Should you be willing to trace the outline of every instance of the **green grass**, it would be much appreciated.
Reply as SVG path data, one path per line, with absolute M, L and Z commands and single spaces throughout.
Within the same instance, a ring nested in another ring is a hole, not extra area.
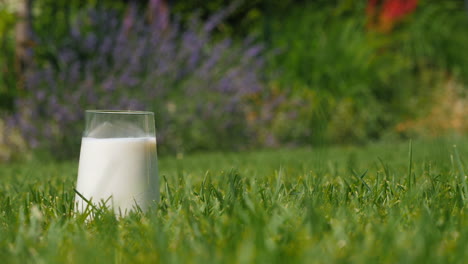
M 321 149 L 285 150 L 222 154 L 199 154 L 178 159 L 160 158 L 161 200 L 159 206 L 144 214 L 134 212 L 120 220 L 107 211 L 99 213 L 93 220 L 87 222 L 84 215 L 73 216 L 72 210 L 77 162 L 53 163 L 30 162 L 0 166 L 0 259 L 2 263 L 221 263 L 459 263 L 468 261 L 468 212 L 466 183 L 463 178 L 463 161 L 468 161 L 468 143 L 462 140 L 440 140 L 435 142 L 421 141 L 396 144 L 375 144 L 364 148 L 344 147 Z M 458 157 L 452 146 L 456 142 Z

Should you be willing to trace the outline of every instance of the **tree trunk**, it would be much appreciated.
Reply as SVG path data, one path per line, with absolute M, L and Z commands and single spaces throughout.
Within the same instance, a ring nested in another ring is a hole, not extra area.
M 19 2 L 17 5 L 17 21 L 15 29 L 15 68 L 17 75 L 18 85 L 18 89 L 24 89 L 24 74 L 27 68 L 32 62 L 32 48 L 33 44 L 32 35 L 32 0 L 18 0 Z

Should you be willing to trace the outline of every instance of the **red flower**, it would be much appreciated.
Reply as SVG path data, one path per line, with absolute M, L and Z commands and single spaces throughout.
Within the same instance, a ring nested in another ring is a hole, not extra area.
M 419 0 L 369 0 L 366 11 L 369 21 L 368 26 L 372 28 L 376 28 L 380 31 L 387 32 L 393 28 L 395 24 L 399 22 L 405 17 L 416 9 Z
M 394 20 L 392 21 L 398 20 L 402 18 L 406 15 L 409 14 L 414 11 L 417 6 L 418 0 L 390 0 L 385 2 L 382 8 L 381 17 L 382 19 L 389 20 Z

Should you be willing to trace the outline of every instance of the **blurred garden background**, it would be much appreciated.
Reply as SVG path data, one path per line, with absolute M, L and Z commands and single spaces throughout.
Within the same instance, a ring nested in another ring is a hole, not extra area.
M 429 138 L 450 135 L 462 135 L 468 131 L 468 6 L 464 0 L 431 1 L 427 0 L 261 0 L 239 1 L 217 0 L 0 0 L 0 160 L 7 161 L 24 158 L 33 153 L 43 153 L 59 159 L 77 158 L 86 109 L 122 109 L 155 111 L 159 155 L 175 155 L 203 151 L 229 151 L 300 146 L 361 145 L 377 141 L 402 141 L 411 138 Z

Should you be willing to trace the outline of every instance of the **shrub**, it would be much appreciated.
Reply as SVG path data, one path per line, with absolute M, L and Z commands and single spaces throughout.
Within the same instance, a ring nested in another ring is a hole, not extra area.
M 15 54 L 14 45 L 14 34 L 13 36 L 15 20 L 14 10 L 1 1 L 0 2 L 0 113 L 6 110 L 10 110 L 13 106 L 13 99 L 17 94 L 15 87 L 16 85 L 16 81 L 14 69 Z
M 335 6 L 310 4 L 295 8 L 285 16 L 278 16 L 272 26 L 272 47 L 281 49 L 281 53 L 270 62 L 272 70 L 280 69 L 279 86 L 293 90 L 294 97 L 313 98 L 302 101 L 301 111 L 309 111 L 292 119 L 287 119 L 279 128 L 301 124 L 301 136 L 292 139 L 301 144 L 319 141 L 325 141 L 329 143 L 354 143 L 377 139 L 394 128 L 402 120 L 416 115 L 422 110 L 427 109 L 430 103 L 426 96 L 442 81 L 440 72 L 444 72 L 445 76 L 455 75 L 468 76 L 464 73 L 468 67 L 468 52 L 462 47 L 468 43 L 467 18 L 460 1 L 444 1 L 440 3 L 421 3 L 414 12 L 385 30 L 376 31 L 368 28 L 365 1 L 356 4 L 344 3 Z M 279 131 L 274 133 L 288 135 Z
M 163 32 L 153 25 L 147 24 L 138 14 L 129 14 L 122 23 L 115 13 L 91 10 L 77 17 L 63 46 L 56 47 L 57 55 L 48 63 L 37 66 L 29 72 L 26 84 L 28 94 L 16 101 L 17 112 L 11 118 L 31 145 L 52 148 L 57 155 L 66 156 L 76 153 L 83 122 L 84 109 L 113 109 L 150 110 L 155 112 L 159 148 L 164 152 L 178 152 L 209 149 L 238 149 L 248 147 L 256 137 L 256 123 L 247 123 L 246 115 L 256 107 L 246 103 L 248 97 L 261 92 L 263 88 L 259 76 L 259 71 L 262 65 L 262 47 L 249 39 L 241 43 L 235 43 L 230 38 L 213 39 L 211 31 L 218 20 L 208 20 L 205 24 L 194 17 L 186 27 L 174 22 Z

